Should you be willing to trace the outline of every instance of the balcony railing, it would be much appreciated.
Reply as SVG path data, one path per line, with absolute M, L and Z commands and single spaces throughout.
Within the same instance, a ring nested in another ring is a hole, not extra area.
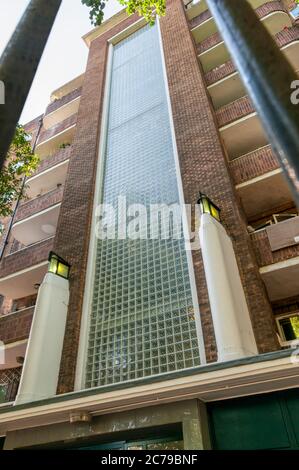
M 15 400 L 18 390 L 22 372 L 22 368 L 9 369 L 0 371 L 0 405 L 5 403 L 12 402 Z
M 299 244 L 295 244 L 292 234 L 295 225 L 299 228 L 299 216 L 269 227 L 271 227 L 271 232 L 278 232 L 273 236 L 277 235 L 281 241 L 281 244 L 287 245 L 289 242 L 289 246 L 285 246 L 282 248 L 273 250 L 273 246 L 271 247 L 270 240 L 266 229 L 260 230 L 251 234 L 252 245 L 255 252 L 258 264 L 261 267 L 271 265 L 279 262 L 288 260 L 299 256 Z
M 14 222 L 15 223 L 25 219 L 29 217 L 53 206 L 61 202 L 63 197 L 64 186 L 62 185 L 45 194 L 30 200 L 22 203 L 19 208 L 16 215 Z
M 255 109 L 253 105 L 248 96 L 240 98 L 233 102 L 220 108 L 216 113 L 217 119 L 220 127 L 227 125 L 247 115 L 255 112 Z
M 76 124 L 77 118 L 77 113 L 72 115 L 63 121 L 57 124 L 49 129 L 44 129 L 41 133 L 38 143 L 38 145 L 39 145 L 44 142 L 61 133 L 69 128 L 74 126 Z M 38 147 L 37 149 L 37 154 L 38 152 Z
M 82 91 L 82 87 L 81 87 L 72 91 L 63 97 L 52 102 L 47 108 L 45 115 L 47 115 L 55 111 L 61 107 L 71 102 L 77 98 L 81 96 Z
M 33 177 L 63 162 L 69 159 L 71 154 L 71 145 L 67 147 L 59 149 L 57 152 L 41 161 L 36 172 L 32 175 Z
M 237 185 L 250 180 L 257 177 L 274 170 L 280 167 L 279 163 L 270 145 L 261 148 L 238 158 L 230 162 L 230 167 L 234 182 Z
M 47 261 L 49 253 L 53 248 L 54 238 L 55 237 L 51 237 L 17 251 L 4 257 L 0 265 L 0 279 L 15 273 L 39 264 L 40 263 Z
M 6 344 L 15 342 L 23 340 L 29 337 L 32 320 L 34 312 L 35 306 L 33 306 L 20 310 L 1 316 L 0 317 L 0 340 Z

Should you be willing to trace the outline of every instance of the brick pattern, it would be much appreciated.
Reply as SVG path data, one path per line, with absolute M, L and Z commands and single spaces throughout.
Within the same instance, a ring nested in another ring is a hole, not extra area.
M 136 21 L 137 16 L 130 16 L 92 42 L 83 85 L 75 135 L 73 140 L 69 167 L 59 219 L 54 248 L 56 252 L 72 264 L 70 283 L 70 298 L 63 353 L 62 358 L 58 391 L 60 393 L 68 392 L 73 390 L 80 332 L 82 308 L 88 252 L 93 204 L 95 178 L 97 166 L 98 146 L 105 79 L 106 64 L 108 49 L 108 39 Z
M 39 165 L 37 171 L 31 176 L 35 176 L 49 169 L 50 168 L 55 166 L 60 163 L 69 159 L 71 154 L 71 146 L 70 146 L 63 149 L 59 149 L 56 153 L 49 157 L 41 161 Z
M 0 278 L 3 278 L 9 275 L 40 263 L 47 260 L 50 251 L 52 250 L 54 238 L 52 237 L 30 246 L 22 250 L 3 258 L 0 267 Z
M 287 13 L 288 13 L 287 9 L 286 9 L 281 1 L 280 1 L 274 0 L 276 1 L 271 1 L 264 4 L 259 7 L 255 10 L 256 13 L 259 18 L 263 18 L 272 13 L 280 11 Z
M 205 76 L 207 86 L 208 86 L 230 75 L 236 71 L 236 68 L 232 60 L 230 60 L 225 63 L 206 73 Z
M 60 133 L 72 126 L 76 124 L 77 118 L 77 114 L 72 115 L 66 119 L 58 123 L 54 126 L 48 129 L 43 128 L 40 134 L 39 141 L 38 139 L 38 144 L 40 144 L 45 141 L 55 136 L 55 135 Z
M 205 21 L 212 17 L 210 10 L 206 10 L 196 17 L 189 21 L 189 25 L 191 29 L 192 29 L 198 26 L 204 22 Z
M 222 210 L 223 221 L 233 241 L 237 260 L 258 346 L 260 353 L 278 349 L 272 312 L 264 286 L 260 276 L 247 229 L 245 217 L 236 195 L 215 121 L 215 114 L 212 108 L 202 73 L 198 64 L 196 50 L 191 34 L 188 34 L 188 23 L 180 0 L 169 0 L 167 16 L 161 20 L 162 35 L 171 102 L 185 198 L 186 203 L 194 204 L 200 190 L 208 194 Z M 193 254 L 198 293 L 208 360 L 216 359 L 215 344 L 206 284 L 200 252 L 194 250 Z
M 30 331 L 34 310 L 34 306 L 13 313 L 11 314 L 0 317 L 0 340 L 6 344 L 26 339 L 29 337 Z
M 263 147 L 234 160 L 229 163 L 232 176 L 235 184 L 239 184 L 279 168 L 279 163 L 270 145 L 269 146 Z
M 15 223 L 27 218 L 39 212 L 49 208 L 61 202 L 63 197 L 64 186 L 63 185 L 45 194 L 35 198 L 28 201 L 23 201 L 20 205 L 17 212 L 14 222 Z
M 215 46 L 221 42 L 223 42 L 223 40 L 219 32 L 217 32 L 215 33 L 204 40 L 197 45 L 197 53 L 200 54 L 206 51 Z
M 298 296 L 276 301 L 272 303 L 272 305 L 273 311 L 275 315 L 279 315 L 283 314 L 292 313 L 296 312 L 297 314 L 299 311 L 299 294 Z
M 55 111 L 61 107 L 69 103 L 77 98 L 81 96 L 82 91 L 82 87 L 81 87 L 72 91 L 66 95 L 61 98 L 56 100 L 49 104 L 49 105 L 46 110 L 45 115 L 47 115 Z
M 285 29 L 281 32 L 277 33 L 275 37 L 279 47 L 282 47 L 287 45 L 294 41 L 298 41 L 299 39 L 299 26 L 292 26 L 292 27 Z
M 266 230 L 262 230 L 251 234 L 252 242 L 258 264 L 261 267 L 274 264 L 283 261 L 299 256 L 299 245 L 292 246 L 278 250 L 272 252 Z
M 219 126 L 220 127 L 227 125 L 251 113 L 255 112 L 255 109 L 249 97 L 245 96 L 229 104 L 222 107 L 216 111 L 216 114 Z

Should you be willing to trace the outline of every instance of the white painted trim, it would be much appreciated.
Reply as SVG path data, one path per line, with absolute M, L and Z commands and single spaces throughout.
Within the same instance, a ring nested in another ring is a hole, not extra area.
M 37 174 L 26 180 L 26 184 L 30 184 L 32 181 L 37 179 L 60 167 L 64 165 L 68 165 L 70 160 L 69 158 L 55 165 L 48 168 L 42 172 Z
M 53 136 L 46 140 L 39 142 L 36 147 L 36 151 L 38 154 L 38 148 L 42 147 L 41 146 L 46 144 L 50 142 L 58 137 L 62 135 L 68 131 L 74 129 L 76 126 L 76 124 L 73 124 L 65 129 L 59 133 L 53 135 Z
M 286 343 L 291 345 L 293 341 L 294 340 L 291 340 L 287 341 L 285 337 L 284 332 L 280 324 L 280 320 L 287 318 L 290 318 L 295 316 L 299 316 L 299 311 L 293 311 L 295 312 L 291 312 L 284 314 L 279 315 L 275 317 L 276 323 L 281 337 Z
M 63 105 L 59 107 L 50 113 L 45 115 L 44 119 L 46 119 L 50 118 L 54 115 L 68 107 L 69 105 L 73 104 L 77 101 L 80 101 L 81 97 L 81 95 L 77 97 Z M 61 100 L 63 98 L 62 96 Z M 55 103 L 55 102 L 56 101 L 52 102 Z M 58 121 L 57 125 L 59 123 Z M 70 93 L 72 93 L 71 91 Z M 66 94 L 65 96 L 67 96 Z M 60 122 L 62 122 L 61 120 Z
M 288 260 L 287 260 L 279 262 L 269 265 L 262 267 L 259 270 L 260 274 L 266 274 L 270 272 L 276 271 L 282 269 L 295 266 L 299 264 L 299 256 L 295 257 Z
M 191 29 L 191 33 L 193 33 L 198 30 L 203 26 L 212 21 L 215 23 L 214 17 L 213 16 L 209 18 L 203 22 L 196 26 Z
M 225 45 L 226 48 L 226 45 L 224 41 L 222 41 L 213 46 L 208 49 L 197 56 L 200 58 L 207 54 L 211 52 L 215 49 L 223 45 Z M 209 72 L 204 72 L 207 73 Z M 212 68 L 211 70 L 213 70 Z
M 280 168 L 273 170 L 257 177 L 251 179 L 245 182 L 236 185 L 236 189 L 240 189 L 245 187 L 259 182 L 277 175 L 278 174 L 282 173 L 282 169 Z
M 87 354 L 89 330 L 92 302 L 92 294 L 95 274 L 97 239 L 95 235 L 96 225 L 95 211 L 97 206 L 102 201 L 102 194 L 104 174 L 108 122 L 109 106 L 113 57 L 113 45 L 110 44 L 108 52 L 106 78 L 103 103 L 102 117 L 100 135 L 96 181 L 95 188 L 94 205 L 93 209 L 87 266 L 85 288 L 83 302 L 81 324 L 79 346 L 78 350 L 74 390 L 80 390 L 84 389 L 85 383 L 85 371 L 87 358 Z
M 147 24 L 145 19 L 144 18 L 140 18 L 135 22 L 127 27 L 120 32 L 110 38 L 108 41 L 110 44 L 115 45 L 117 44 L 131 35 L 140 29 Z
M 235 71 L 221 79 L 208 86 L 207 88 L 210 92 L 210 90 L 217 87 L 234 77 L 240 74 L 239 73 L 238 71 Z M 231 104 L 232 102 L 228 103 Z M 225 104 L 224 106 L 226 106 Z
M 203 372 L 188 376 L 166 380 L 162 380 L 154 383 L 142 384 L 133 387 L 111 390 L 82 397 L 75 397 L 70 394 L 63 394 L 70 399 L 51 403 L 47 403 L 32 407 L 28 406 L 20 409 L 11 408 L 0 414 L 0 435 L 11 430 L 22 429 L 68 421 L 69 412 L 79 410 L 90 411 L 94 416 L 101 415 L 167 403 L 196 398 L 208 402 L 253 395 L 298 387 L 299 364 L 290 362 L 292 358 L 288 357 L 250 364 L 245 364 L 225 369 Z
M 253 112 L 241 118 L 237 119 L 230 123 L 224 126 L 219 128 L 219 131 L 222 132 L 235 126 L 238 124 L 250 119 L 254 117 L 257 117 L 257 112 Z M 234 102 L 230 103 L 231 104 Z
M 55 209 L 60 206 L 61 206 L 61 202 L 60 202 L 48 208 L 38 212 L 34 214 L 29 217 L 23 219 L 13 224 L 13 227 L 16 227 L 21 225 L 22 224 L 40 216 Z M 47 194 L 46 192 L 45 195 Z
M 159 18 L 157 18 L 157 26 L 159 38 L 162 65 L 166 96 L 168 109 L 169 121 L 171 131 L 172 139 L 173 153 L 175 162 L 177 181 L 179 196 L 181 207 L 184 207 L 185 202 L 179 157 L 176 141 L 176 137 L 174 125 L 172 109 L 169 91 L 169 88 L 165 58 Z M 192 254 L 186 247 L 186 253 L 189 271 L 189 274 L 193 304 L 195 309 L 195 315 L 198 344 L 199 347 L 201 364 L 205 364 L 206 362 L 205 346 L 202 328 L 200 311 L 194 269 Z M 182 211 L 184 231 L 184 234 L 189 233 L 187 215 L 185 211 Z
M 31 266 L 20 271 L 17 271 L 12 274 L 5 277 L 0 278 L 0 284 L 1 286 L 1 282 L 6 281 L 15 277 L 26 273 L 39 268 L 48 264 L 48 261 L 44 261 L 36 265 Z
M 1 320 L 12 316 L 19 313 L 32 309 L 36 308 L 35 307 L 35 305 L 28 307 L 18 310 L 11 312 L 7 314 L 1 315 L 0 318 L 0 322 L 1 324 Z

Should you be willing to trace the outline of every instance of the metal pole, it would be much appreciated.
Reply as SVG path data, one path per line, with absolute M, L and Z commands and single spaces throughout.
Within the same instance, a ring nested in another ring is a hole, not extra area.
M 14 135 L 16 127 L 32 84 L 34 77 L 62 0 L 31 0 L 8 44 L 0 59 L 0 81 L 4 82 L 5 92 L 5 104 L 0 106 L 0 171 L 1 169 Z
M 294 81 L 299 80 L 297 75 L 283 53 L 278 47 L 275 41 L 266 28 L 259 19 L 247 0 L 206 0 L 210 10 L 235 64 L 246 87 L 249 95 L 255 106 L 271 144 L 274 149 L 289 183 L 295 200 L 299 205 L 299 105 L 292 104 L 291 99 L 292 90 L 291 86 Z

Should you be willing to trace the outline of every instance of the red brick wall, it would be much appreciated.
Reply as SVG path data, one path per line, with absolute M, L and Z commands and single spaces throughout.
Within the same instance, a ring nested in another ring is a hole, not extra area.
M 174 123 L 186 202 L 194 204 L 200 190 L 208 194 L 222 210 L 223 221 L 233 241 L 237 259 L 258 346 L 260 352 L 275 350 L 278 346 L 275 338 L 273 316 L 264 286 L 261 280 L 246 226 L 246 221 L 235 192 L 215 121 L 215 115 L 206 88 L 203 75 L 198 64 L 195 47 L 191 35 L 188 31 L 188 26 L 181 0 L 169 0 L 167 15 L 161 21 L 162 34 Z M 212 324 L 201 256 L 199 252 L 193 252 L 200 307 L 203 320 L 203 326 L 208 360 L 215 359 L 215 347 Z
M 216 114 L 219 126 L 220 127 L 224 126 L 251 113 L 255 112 L 255 109 L 251 101 L 248 96 L 240 98 L 235 101 L 224 106 L 217 110 Z
M 232 176 L 235 184 L 239 184 L 279 168 L 279 164 L 277 159 L 271 147 L 270 146 L 266 146 L 243 156 L 234 160 L 229 163 Z
M 43 128 L 41 132 L 39 137 L 38 144 L 39 144 L 51 138 L 57 134 L 58 134 L 77 123 L 77 114 L 74 114 L 69 117 L 61 122 L 58 123 L 54 126 L 49 129 L 47 129 Z
M 24 309 L 9 315 L 5 315 L 0 318 L 0 341 L 2 341 L 6 344 L 26 339 L 29 337 L 32 320 L 34 311 L 34 307 L 29 307 L 31 308 Z
M 63 106 L 72 101 L 80 96 L 82 91 L 82 87 L 81 87 L 72 91 L 66 95 L 59 99 L 49 104 L 46 111 L 45 115 L 47 115 L 53 112 Z
M 0 265 L 0 279 L 14 273 L 35 265 L 47 260 L 50 251 L 52 250 L 54 238 L 51 238 L 31 246 L 25 249 L 5 257 L 3 259 Z
M 299 256 L 299 246 L 297 245 L 292 246 L 288 247 L 272 252 L 266 230 L 262 230 L 255 233 L 251 234 L 252 242 L 256 256 L 259 267 L 270 265 L 278 262 L 287 260 Z
M 69 146 L 63 149 L 59 149 L 56 153 L 49 157 L 41 161 L 39 165 L 37 170 L 33 176 L 34 176 L 64 161 L 69 159 L 70 158 L 71 150 L 71 146 Z
M 19 207 L 14 221 L 15 223 L 20 221 L 48 208 L 61 202 L 63 196 L 64 186 L 61 186 L 45 194 L 35 198 L 28 201 L 23 201 Z

